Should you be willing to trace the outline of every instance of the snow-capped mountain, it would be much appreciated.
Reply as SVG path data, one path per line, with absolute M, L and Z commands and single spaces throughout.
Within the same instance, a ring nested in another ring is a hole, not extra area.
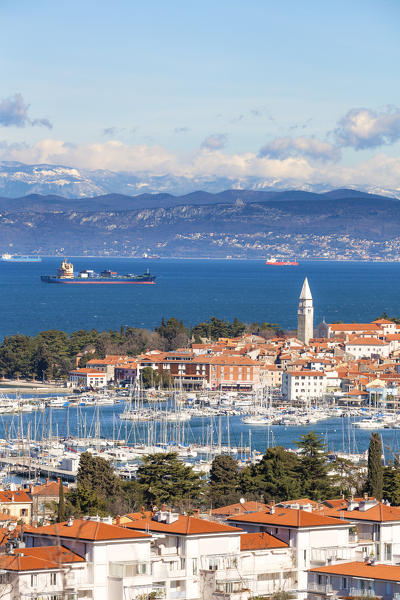
M 0 162 L 0 197 L 15 198 L 30 194 L 55 194 L 67 198 L 81 198 L 98 196 L 111 193 L 134 195 L 144 193 L 170 193 L 176 195 L 186 194 L 200 189 L 209 192 L 215 193 L 228 189 L 268 190 L 276 191 L 289 188 L 287 182 L 265 178 L 253 177 L 242 178 L 214 177 L 200 177 L 192 178 L 178 177 L 173 175 L 157 176 L 146 173 L 140 175 L 123 172 L 116 172 L 105 170 L 93 170 L 73 168 L 61 165 L 43 164 L 29 165 L 17 162 Z M 395 190 L 366 188 L 362 191 L 397 197 L 399 193 Z M 332 186 L 314 186 L 297 187 L 297 189 L 319 193 L 328 191 Z

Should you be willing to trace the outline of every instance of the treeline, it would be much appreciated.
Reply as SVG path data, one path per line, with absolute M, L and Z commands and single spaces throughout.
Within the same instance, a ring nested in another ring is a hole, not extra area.
M 231 322 L 212 317 L 209 321 L 188 328 L 183 322 L 175 318 L 165 319 L 153 331 L 125 326 L 121 326 L 120 330 L 98 331 L 94 329 L 77 331 L 70 334 L 57 330 L 44 331 L 35 336 L 29 336 L 17 334 L 5 337 L 0 347 L 0 376 L 45 379 L 55 379 L 65 377 L 75 365 L 76 357 L 80 355 L 79 366 L 84 366 L 90 358 L 102 358 L 109 354 L 120 354 L 132 356 L 154 349 L 165 351 L 188 346 L 193 342 L 200 342 L 202 338 L 216 340 L 220 337 L 235 337 L 245 332 L 255 333 L 266 338 L 283 334 L 282 330 L 276 324 L 262 323 L 245 324 L 236 319 Z
M 158 454 L 145 456 L 134 481 L 123 481 L 115 475 L 111 466 L 105 459 L 86 453 L 81 455 L 76 488 L 67 495 L 62 514 L 78 516 L 89 514 L 114 515 L 147 509 L 165 504 L 177 510 L 189 512 L 196 508 L 209 509 L 238 502 L 241 497 L 266 503 L 290 500 L 305 497 L 317 501 L 351 495 L 359 496 L 365 493 L 378 499 L 386 498 L 393 504 L 400 504 L 400 463 L 396 461 L 384 468 L 381 459 L 382 448 L 379 434 L 372 434 L 368 460 L 368 473 L 351 461 L 340 458 L 329 462 L 323 438 L 314 432 L 302 435 L 297 444 L 300 453 L 295 453 L 278 446 L 267 449 L 259 463 L 240 468 L 239 463 L 229 455 L 219 455 L 214 458 L 209 476 L 206 478 L 181 462 L 176 453 Z

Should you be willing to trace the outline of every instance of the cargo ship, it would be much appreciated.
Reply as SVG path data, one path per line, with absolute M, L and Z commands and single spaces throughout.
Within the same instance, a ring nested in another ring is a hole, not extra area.
M 1 255 L 1 259 L 0 260 L 6 262 L 21 262 L 26 263 L 37 262 L 41 262 L 41 257 L 36 255 L 15 255 L 7 253 L 5 253 Z
M 279 260 L 272 258 L 268 260 L 267 259 L 265 263 L 266 265 L 283 266 L 298 266 L 298 261 L 293 261 Z
M 41 275 L 41 281 L 46 283 L 67 284 L 155 284 L 155 276 L 151 274 L 148 269 L 144 274 L 140 275 L 131 274 L 131 273 L 121 275 L 114 271 L 107 269 L 103 271 L 99 274 L 90 269 L 83 270 L 76 274 L 74 272 L 73 264 L 64 259 L 58 270 L 56 275 Z

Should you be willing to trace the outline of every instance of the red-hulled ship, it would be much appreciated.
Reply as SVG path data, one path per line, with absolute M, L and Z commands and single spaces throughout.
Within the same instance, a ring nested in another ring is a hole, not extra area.
M 266 265 L 283 266 L 298 266 L 298 261 L 293 261 L 279 260 L 272 258 L 268 260 L 267 259 L 265 263 Z

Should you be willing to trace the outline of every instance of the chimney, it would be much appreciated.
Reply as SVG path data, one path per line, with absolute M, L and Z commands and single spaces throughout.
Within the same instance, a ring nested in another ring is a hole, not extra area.
M 194 516 L 198 517 L 200 514 L 200 509 L 194 509 L 193 514 L 194 512 Z
M 73 518 L 74 519 L 72 516 L 71 516 L 68 521 L 67 524 L 68 527 L 72 527 L 74 522 Z
M 271 506 L 270 510 L 270 514 L 275 514 L 275 506 Z
M 119 526 L 120 526 L 121 522 L 121 518 L 120 515 L 117 515 L 116 518 L 116 525 Z

